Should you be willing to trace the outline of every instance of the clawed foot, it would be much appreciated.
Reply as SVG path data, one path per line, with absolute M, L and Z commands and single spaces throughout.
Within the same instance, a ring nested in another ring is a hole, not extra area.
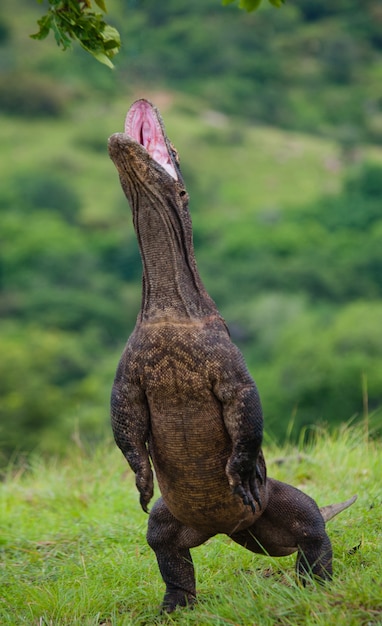
M 227 464 L 226 471 L 227 477 L 233 493 L 240 496 L 245 506 L 250 506 L 253 513 L 257 512 L 256 503 L 260 511 L 263 508 L 258 487 L 258 484 L 263 485 L 265 478 L 262 473 L 259 464 L 256 464 L 254 468 L 249 471 L 244 472 L 238 461 L 230 459 Z
M 163 601 L 161 609 L 161 613 L 171 613 L 178 607 L 187 607 L 192 608 L 196 601 L 196 596 L 185 591 L 180 589 L 170 591 L 166 591 Z
M 148 513 L 148 505 L 153 495 L 153 475 L 150 467 L 149 470 L 145 472 L 137 472 L 136 477 L 136 485 L 140 495 L 140 504 L 144 512 Z
M 256 502 L 260 511 L 262 507 L 262 505 L 260 496 L 255 481 L 251 487 L 249 487 L 249 483 L 247 480 L 246 483 L 237 485 L 233 489 L 233 493 L 240 496 L 245 506 L 250 506 L 253 513 L 257 512 L 256 506 Z

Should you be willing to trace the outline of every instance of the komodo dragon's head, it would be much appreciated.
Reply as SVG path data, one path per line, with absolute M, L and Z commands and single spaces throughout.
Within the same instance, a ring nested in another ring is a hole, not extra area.
M 152 104 L 143 98 L 133 103 L 126 116 L 125 132 L 113 134 L 109 140 L 109 153 L 118 171 L 122 188 L 131 207 L 134 225 L 143 263 L 143 290 L 141 314 L 142 319 L 159 319 L 177 316 L 193 319 L 209 315 L 217 315 L 216 307 L 203 285 L 198 272 L 193 249 L 191 216 L 188 207 L 189 198 L 181 174 L 177 152 L 167 137 L 160 114 Z

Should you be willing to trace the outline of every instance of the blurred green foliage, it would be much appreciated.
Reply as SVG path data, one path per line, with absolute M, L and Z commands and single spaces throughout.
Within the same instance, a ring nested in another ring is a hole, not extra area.
M 178 149 L 191 200 L 196 252 L 202 277 L 230 326 L 233 339 L 243 351 L 261 392 L 267 432 L 281 440 L 293 425 L 296 438 L 303 427 L 323 421 L 332 424 L 371 414 L 380 425 L 382 401 L 382 210 L 382 106 L 378 77 L 382 77 L 382 44 L 376 26 L 382 18 L 375 3 L 297 0 L 276 11 L 266 5 L 251 15 L 209 0 L 154 2 L 109 2 L 125 44 L 113 74 L 76 49 L 63 55 L 44 42 L 31 42 L 28 35 L 35 8 L 22 1 L 25 13 L 15 15 L 11 1 L 7 0 L 0 10 L 0 120 L 2 171 L 0 196 L 0 442 L 5 458 L 13 451 L 35 448 L 58 452 L 66 448 L 79 429 L 90 441 L 109 433 L 109 393 L 118 359 L 139 310 L 141 263 L 127 205 L 105 147 L 108 135 L 122 128 L 125 111 L 136 95 L 151 97 L 163 112 L 168 132 Z
M 49 77 L 38 75 L 31 75 L 23 71 L 17 72 L 11 71 L 0 74 L 0 111 L 16 116 L 41 117 L 39 118 L 52 117 L 58 117 L 64 114 L 65 107 L 68 103 L 70 96 L 65 89 L 60 86 L 59 82 Z
M 261 0 L 239 0 L 239 8 L 245 9 L 250 12 L 258 9 L 261 3 Z M 273 6 L 280 7 L 286 1 L 284 0 L 268 0 Z M 226 6 L 227 5 L 232 4 L 236 0 L 222 0 L 222 4 Z
M 334 3 L 327 0 L 298 0 L 287 3 L 278 11 L 265 2 L 255 13 L 238 12 L 231 4 L 223 10 L 215 0 L 202 1 L 172 0 L 159 4 L 154 0 L 147 0 L 143 3 L 124 0 L 122 15 L 112 2 L 110 7 L 125 43 L 117 64 L 129 82 L 142 82 L 179 89 L 207 97 L 211 107 L 229 114 L 286 128 L 328 134 L 341 140 L 354 133 L 356 141 L 382 142 L 382 104 L 379 86 L 381 78 L 381 54 L 382 12 L 377 3 L 346 0 Z

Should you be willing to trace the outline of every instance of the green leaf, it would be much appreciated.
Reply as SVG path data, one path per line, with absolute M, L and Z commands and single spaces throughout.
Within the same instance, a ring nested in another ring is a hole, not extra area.
M 31 38 L 40 40 L 45 39 L 48 35 L 51 28 L 52 16 L 48 14 L 44 16 L 36 23 L 39 25 L 40 29 L 38 32 L 30 36 Z
M 261 0 L 240 0 L 239 5 L 240 8 L 244 8 L 245 9 L 249 12 L 256 10 L 260 5 L 261 4 Z
M 119 43 L 115 40 L 108 40 L 110 41 L 106 41 L 104 45 L 104 49 L 108 52 L 108 54 L 112 52 L 114 50 L 118 51 L 119 47 Z M 113 55 L 115 54 L 114 52 Z
M 60 20 L 55 19 L 52 15 L 51 22 L 51 28 L 53 32 L 56 42 L 58 46 L 62 46 L 64 50 L 70 47 L 70 39 L 67 35 L 65 29 L 61 28 Z
M 114 28 L 106 24 L 101 13 L 95 13 L 92 9 L 91 0 L 48 0 L 50 7 L 47 14 L 38 21 L 40 28 L 39 32 L 30 37 L 37 39 L 44 39 L 52 29 L 57 45 L 65 50 L 70 47 L 72 39 L 78 41 L 82 47 L 100 62 L 108 66 L 113 67 L 111 60 L 119 51 L 121 45 L 119 32 Z M 105 0 L 93 0 L 105 13 L 106 9 Z
M 101 32 L 102 39 L 106 42 L 110 42 L 112 41 L 116 43 L 115 47 L 119 48 L 121 44 L 119 32 L 113 27 L 106 25 Z
M 104 53 L 100 51 L 95 51 L 95 50 L 88 47 L 81 42 L 80 41 L 81 46 L 95 58 L 96 60 L 112 69 L 114 69 L 114 65 L 108 56 Z
M 104 0 L 94 0 L 98 7 L 105 13 L 107 13 L 107 9 Z
M 249 12 L 257 10 L 261 4 L 261 0 L 239 0 L 239 5 L 238 3 L 239 8 L 244 9 Z M 272 5 L 279 8 L 285 3 L 285 0 L 268 0 Z M 233 3 L 236 0 L 222 0 L 222 5 L 225 6 Z

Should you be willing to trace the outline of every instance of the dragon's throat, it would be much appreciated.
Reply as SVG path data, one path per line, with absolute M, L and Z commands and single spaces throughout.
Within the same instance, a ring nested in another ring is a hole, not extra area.
M 193 249 L 186 251 L 192 256 L 190 258 L 175 248 L 172 241 L 161 241 L 161 237 L 157 237 L 156 241 L 152 240 L 150 246 L 148 240 L 140 242 L 143 269 L 142 317 L 148 319 L 175 316 L 179 318 L 191 319 L 203 317 L 215 311 L 215 306 L 205 290 L 197 271 L 193 256 Z

